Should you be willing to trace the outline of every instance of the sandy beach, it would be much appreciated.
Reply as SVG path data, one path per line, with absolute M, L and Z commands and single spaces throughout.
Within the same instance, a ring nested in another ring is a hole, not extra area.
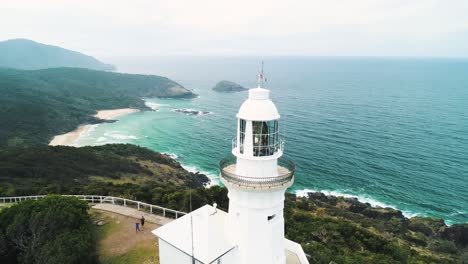
M 55 136 L 49 144 L 51 146 L 56 146 L 60 145 L 65 146 L 77 146 L 76 142 L 82 134 L 87 132 L 91 128 L 96 125 L 82 125 L 73 131 L 60 135 Z M 106 120 L 114 120 L 116 117 L 132 113 L 138 112 L 141 110 L 130 108 L 126 108 L 124 109 L 102 110 L 96 112 L 98 113 L 93 116 L 99 119 Z
M 125 108 L 123 109 L 103 110 L 98 111 L 96 115 L 94 115 L 94 117 L 105 120 L 111 120 L 119 116 L 137 112 L 141 111 L 139 109 L 129 108 Z
M 69 132 L 65 134 L 55 136 L 49 144 L 51 146 L 56 146 L 60 145 L 65 146 L 76 146 L 75 144 L 76 140 L 80 137 L 81 134 L 86 132 L 93 126 L 91 125 L 82 125 L 73 131 Z

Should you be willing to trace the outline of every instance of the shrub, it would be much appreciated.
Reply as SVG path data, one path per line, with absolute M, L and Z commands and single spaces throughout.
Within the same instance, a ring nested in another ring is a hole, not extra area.
M 55 196 L 51 195 L 37 201 L 33 200 L 24 201 L 17 204 L 0 212 L 0 248 L 0 263 L 39 263 L 56 264 L 67 263 L 71 264 L 86 263 L 95 263 L 95 258 L 94 241 L 87 204 L 73 197 L 69 197 Z

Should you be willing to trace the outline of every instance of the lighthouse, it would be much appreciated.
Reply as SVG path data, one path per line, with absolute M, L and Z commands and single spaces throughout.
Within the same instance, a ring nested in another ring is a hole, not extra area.
M 160 264 L 195 263 L 238 264 L 302 264 L 309 263 L 300 245 L 285 238 L 283 210 L 286 189 L 292 185 L 294 180 L 295 163 L 283 157 L 284 143 L 280 130 L 280 114 L 271 99 L 270 91 L 262 86 L 265 80 L 262 70 L 258 77 L 258 87 L 248 90 L 248 97 L 242 104 L 236 116 L 237 129 L 232 142 L 232 154 L 219 162 L 220 180 L 228 190 L 229 208 L 227 213 L 212 206 L 206 205 L 180 218 L 153 231 L 159 238 Z
M 284 219 L 283 215 L 285 190 L 293 184 L 295 166 L 293 162 L 282 158 L 283 154 L 284 143 L 279 132 L 280 116 L 275 105 L 271 100 L 269 90 L 260 86 L 249 90 L 248 99 L 244 101 L 237 114 L 237 131 L 236 136 L 233 140 L 232 157 L 220 161 L 221 181 L 228 189 L 229 205 L 227 232 L 229 236 L 239 247 L 240 263 L 263 263 L 282 264 L 286 263 L 284 239 Z M 263 79 L 263 73 L 258 77 Z

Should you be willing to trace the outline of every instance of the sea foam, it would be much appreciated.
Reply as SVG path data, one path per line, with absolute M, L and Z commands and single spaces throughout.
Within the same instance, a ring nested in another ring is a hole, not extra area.
M 212 112 L 199 110 L 188 108 L 186 109 L 173 109 L 170 111 L 192 116 L 200 116 L 208 114 L 212 114 Z
M 120 140 L 126 140 L 137 139 L 139 138 L 133 135 L 125 135 L 120 133 L 122 132 L 116 131 L 110 131 L 112 132 L 108 132 L 104 133 L 104 136 L 110 138 Z
M 165 105 L 152 102 L 146 101 L 145 100 L 145 105 L 149 107 L 150 108 L 155 111 L 159 111 L 162 106 L 166 106 Z
M 178 155 L 174 153 L 165 152 L 161 154 L 164 154 L 172 158 L 173 159 L 177 159 L 179 156 Z

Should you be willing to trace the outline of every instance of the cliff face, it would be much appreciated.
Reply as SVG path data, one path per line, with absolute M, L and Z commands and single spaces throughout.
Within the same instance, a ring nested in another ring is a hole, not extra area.
M 248 89 L 236 83 L 229 81 L 223 80 L 216 84 L 216 86 L 211 89 L 218 92 L 235 92 L 244 91 L 248 90 Z

